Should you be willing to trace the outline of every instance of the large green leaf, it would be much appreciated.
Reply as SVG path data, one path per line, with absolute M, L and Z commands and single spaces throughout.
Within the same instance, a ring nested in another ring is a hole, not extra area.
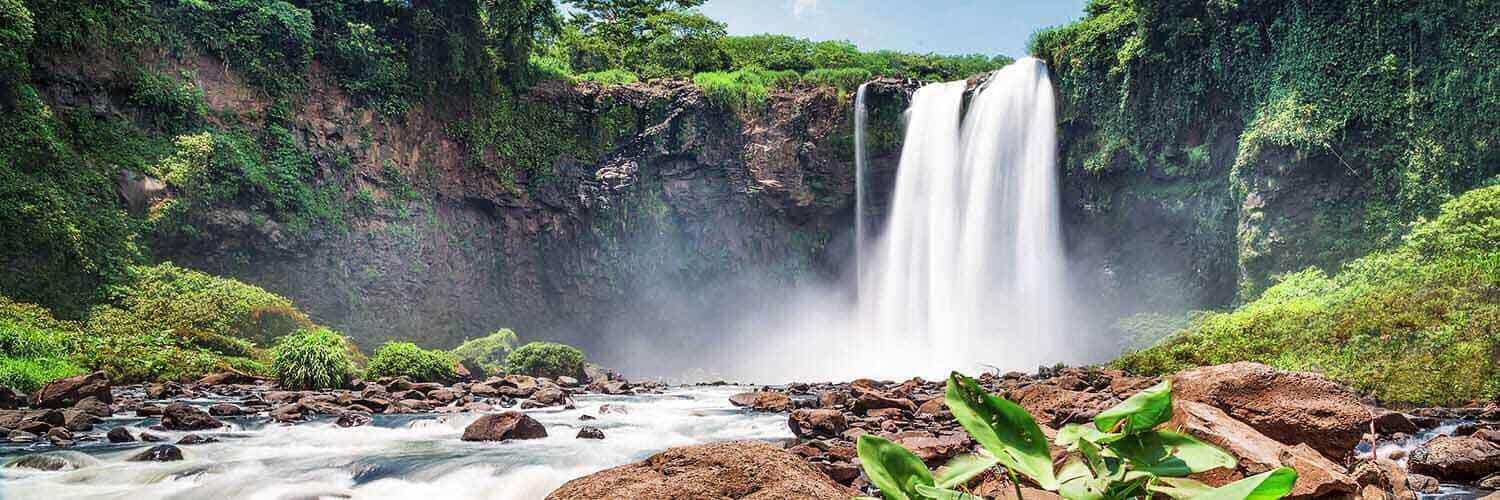
M 1097 478 L 1091 473 L 1089 466 L 1076 459 L 1070 459 L 1061 469 L 1058 475 L 1059 483 L 1059 494 L 1069 500 L 1103 500 L 1108 487 L 1108 481 Z
M 874 485 L 879 489 L 886 500 L 918 500 L 927 498 L 916 490 L 917 485 L 934 486 L 934 480 L 924 463 L 907 449 L 898 444 L 871 434 L 860 435 L 857 444 L 857 453 L 864 471 Z
M 955 418 L 970 434 L 974 439 L 995 456 L 999 463 L 1031 479 L 1044 489 L 1055 492 L 1060 486 L 1053 470 L 1048 441 L 1033 418 L 1019 405 L 988 393 L 974 380 L 954 371 L 948 379 L 945 401 Z
M 1178 500 L 1185 500 L 1193 498 L 1213 490 L 1211 486 L 1192 479 L 1182 478 L 1160 477 L 1149 487 L 1151 491 L 1163 494 Z
M 1095 427 L 1099 432 L 1132 434 L 1148 431 L 1170 420 L 1172 415 L 1172 400 L 1170 380 L 1166 380 L 1128 398 L 1119 404 L 1097 415 L 1094 420 Z
M 1100 431 L 1092 425 L 1068 424 L 1057 432 L 1053 443 L 1073 450 L 1079 441 L 1088 441 L 1100 445 L 1110 443 L 1124 437 L 1124 433 L 1109 433 Z
M 984 500 L 980 497 L 951 489 L 922 485 L 917 485 L 916 490 L 923 498 L 933 500 Z
M 942 488 L 953 488 L 966 482 L 997 464 L 997 460 L 992 456 L 983 456 L 971 454 L 965 454 L 950 460 L 938 473 L 935 478 L 935 484 Z
M 1180 477 L 1217 468 L 1233 468 L 1237 462 L 1233 456 L 1214 446 L 1187 435 L 1171 431 L 1158 430 L 1128 436 L 1112 444 L 1107 451 L 1112 454 L 1129 462 L 1132 469 L 1167 477 Z
M 1281 467 L 1271 471 L 1246 478 L 1195 496 L 1193 500 L 1278 500 L 1291 492 L 1298 476 L 1297 472 L 1293 469 L 1288 467 Z

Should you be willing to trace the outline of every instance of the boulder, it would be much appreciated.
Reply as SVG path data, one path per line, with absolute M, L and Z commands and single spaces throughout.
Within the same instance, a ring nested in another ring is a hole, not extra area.
M 544 426 L 531 417 L 523 413 L 515 411 L 509 411 L 498 414 L 484 415 L 466 428 L 461 439 L 465 441 L 500 441 L 543 438 L 548 436 Z
M 106 435 L 108 442 L 113 443 L 133 442 L 137 440 L 135 438 L 126 427 L 115 427 L 109 431 Z
M 196 383 L 202 386 L 231 385 L 245 385 L 258 383 L 262 380 L 257 377 L 237 372 L 222 372 L 219 373 L 207 375 L 199 379 Z
M 944 397 L 943 396 L 933 397 L 924 401 L 918 406 L 917 413 L 942 418 L 951 418 L 952 414 L 948 409 Z
M 55 427 L 47 431 L 45 435 L 48 440 L 53 446 L 60 447 L 72 446 L 74 437 L 70 431 L 63 427 Z
M 863 390 L 855 399 L 851 408 L 856 414 L 866 414 L 871 410 L 892 408 L 912 412 L 916 412 L 916 405 L 908 398 L 885 394 L 872 390 Z
M 621 395 L 632 394 L 633 392 L 629 383 L 624 381 L 617 381 L 601 380 L 592 382 L 587 386 L 587 390 L 598 393 L 610 395 Z
M 86 432 L 92 430 L 95 424 L 101 421 L 98 417 L 82 411 L 69 409 L 71 410 L 62 410 L 63 420 L 62 427 L 74 432 Z
M 86 398 L 91 396 L 104 403 L 112 403 L 111 386 L 108 376 L 102 370 L 88 374 L 56 380 L 49 383 L 32 395 L 32 406 L 39 408 L 69 408 Z
M 1454 481 L 1470 481 L 1477 480 L 1500 470 L 1500 446 L 1487 440 L 1472 436 L 1438 436 L 1423 444 L 1411 453 L 1407 464 L 1411 472 L 1432 476 L 1440 479 Z
M 787 421 L 793 434 L 800 438 L 837 438 L 849 427 L 843 414 L 837 410 L 823 409 L 799 409 L 792 412 Z
M 235 404 L 227 403 L 220 403 L 209 406 L 208 413 L 212 416 L 236 416 L 244 414 L 244 410 Z
M 571 388 L 580 386 L 580 381 L 576 378 L 568 376 L 561 376 L 557 378 L 557 384 L 563 387 Z
M 628 414 L 628 410 L 624 405 L 618 404 L 603 404 L 598 408 L 598 412 L 602 415 L 609 414 L 617 414 L 621 415 Z
M 1055 427 L 1060 427 L 1068 423 L 1081 423 L 1089 421 L 1099 413 L 1117 404 L 1118 400 L 1106 394 L 1077 391 L 1045 383 L 1035 383 L 1015 390 L 1010 395 L 1013 401 L 1024 408 L 1042 423 Z
M 576 438 L 581 439 L 592 439 L 601 440 L 605 438 L 605 435 L 602 430 L 591 426 L 583 426 L 579 431 Z
M 113 408 L 111 405 L 91 396 L 85 398 L 73 406 L 73 410 L 80 411 L 96 417 L 105 418 L 110 417 L 114 412 Z
M 1441 488 L 1440 482 L 1435 478 L 1426 475 L 1415 473 L 1407 473 L 1407 479 L 1408 485 L 1413 491 L 1423 494 L 1431 494 L 1438 493 Z
M 164 410 L 161 418 L 162 426 L 169 430 L 205 430 L 221 428 L 226 425 L 202 410 L 186 403 L 175 402 L 168 405 Z
M 0 386 L 0 409 L 11 410 L 15 409 L 22 405 L 26 402 L 27 396 L 9 387 Z
M 1351 475 L 1362 488 L 1360 496 L 1362 500 L 1417 500 L 1418 494 L 1409 485 L 1407 472 L 1401 465 L 1394 461 L 1382 460 L 1365 460 L 1356 465 Z
M 821 391 L 818 395 L 819 406 L 823 408 L 831 409 L 846 405 L 849 403 L 849 397 L 847 393 L 843 391 L 838 391 L 831 390 L 827 391 Z
M 196 434 L 188 434 L 179 439 L 176 444 L 181 445 L 193 445 L 219 442 L 218 438 L 211 436 L 203 436 Z
M 178 461 L 183 460 L 181 449 L 171 444 L 155 445 L 127 459 L 127 461 L 144 461 L 159 462 Z
M 792 410 L 792 401 L 790 397 L 782 393 L 770 391 L 757 391 L 732 395 L 729 399 L 732 404 L 739 407 L 747 407 L 756 411 L 771 412 L 784 412 Z
M 1328 495 L 1355 493 L 1357 486 L 1354 480 L 1346 474 L 1343 467 L 1305 445 L 1288 446 L 1266 436 L 1215 407 L 1192 401 L 1175 400 L 1173 417 L 1163 428 L 1175 429 L 1217 446 L 1239 458 L 1239 471 L 1211 471 L 1200 479 L 1217 486 L 1248 476 L 1268 471 L 1281 466 L 1291 466 L 1299 472 L 1299 478 L 1288 498 L 1310 498 Z
M 537 408 L 553 406 L 559 406 L 567 403 L 567 396 L 561 389 L 554 387 L 547 387 L 533 392 L 532 397 L 521 404 L 523 409 Z
M 953 457 L 968 450 L 972 439 L 966 434 L 947 434 L 935 437 L 923 435 L 919 435 L 899 438 L 894 441 L 908 449 L 930 467 L 937 467 L 945 463 Z
M 336 425 L 343 428 L 363 426 L 372 423 L 372 418 L 370 415 L 358 412 L 347 412 L 340 415 L 335 422 Z
M 1172 376 L 1174 399 L 1200 402 L 1216 407 L 1267 436 L 1280 442 L 1291 445 L 1305 443 L 1330 458 L 1341 461 L 1359 443 L 1371 420 L 1370 410 L 1346 387 L 1314 373 L 1281 371 L 1261 364 L 1242 362 L 1187 370 Z
M 572 500 L 633 498 L 772 499 L 847 500 L 857 493 L 835 482 L 808 462 L 783 449 L 759 441 L 736 441 L 672 448 L 636 463 L 610 469 L 570 481 L 548 496 L 548 500 Z
M 1385 410 L 1376 415 L 1374 421 L 1376 432 L 1382 435 L 1388 435 L 1397 433 L 1412 434 L 1416 434 L 1421 430 L 1407 415 L 1403 413 Z
M 59 471 L 74 470 L 92 466 L 99 465 L 101 461 L 88 455 L 74 451 L 54 451 L 22 456 L 5 463 L 4 468 L 18 468 L 48 471 Z

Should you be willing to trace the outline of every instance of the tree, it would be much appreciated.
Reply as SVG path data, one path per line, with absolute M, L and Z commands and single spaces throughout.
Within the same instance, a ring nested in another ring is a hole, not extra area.
M 657 35 L 678 31 L 677 25 L 686 33 L 707 35 L 714 30 L 710 23 L 722 31 L 722 25 L 689 10 L 703 4 L 705 0 L 564 0 L 574 8 L 568 23 L 577 30 L 578 37 L 572 41 L 573 61 L 580 69 L 597 70 L 615 68 L 641 69 L 647 62 L 645 45 L 655 31 Z M 674 16 L 660 17 L 673 12 Z M 688 17 L 695 15 L 702 19 Z

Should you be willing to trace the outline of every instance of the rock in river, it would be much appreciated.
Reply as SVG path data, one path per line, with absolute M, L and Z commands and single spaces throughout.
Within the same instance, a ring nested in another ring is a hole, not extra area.
M 177 446 L 166 444 L 151 447 L 127 459 L 129 461 L 142 461 L 163 462 L 183 460 L 183 456 L 181 451 Z
M 615 499 L 619 498 L 808 499 L 847 500 L 857 493 L 834 482 L 811 464 L 787 451 L 763 442 L 751 441 L 733 441 L 667 449 L 640 462 L 610 469 L 570 481 L 548 496 L 548 500 Z
M 1349 388 L 1313 373 L 1281 371 L 1261 364 L 1241 362 L 1186 370 L 1172 377 L 1174 399 L 1200 402 L 1216 407 L 1274 440 L 1290 445 L 1305 443 L 1330 458 L 1340 460 L 1356 446 L 1369 428 L 1371 412 Z
M 92 373 L 58 380 L 46 384 L 43 388 L 32 395 L 32 405 L 38 408 L 71 408 L 79 402 L 91 396 L 104 403 L 113 403 L 108 375 L 101 371 L 97 371 Z
M 1415 473 L 1429 475 L 1437 478 L 1458 481 L 1476 480 L 1500 470 L 1500 446 L 1483 439 L 1471 436 L 1439 436 L 1422 445 L 1411 453 L 1408 464 L 1411 471 Z
M 169 430 L 201 430 L 216 429 L 224 426 L 224 424 L 197 407 L 181 402 L 175 402 L 168 405 L 163 411 L 162 422 L 163 427 Z
M 547 432 L 542 424 L 526 414 L 514 410 L 498 414 L 484 415 L 466 428 L 461 439 L 465 441 L 499 441 L 543 438 L 547 436 Z
M 792 409 L 792 401 L 789 396 L 778 392 L 766 391 L 758 391 L 737 394 L 730 397 L 730 402 L 736 406 L 747 407 L 757 411 L 772 412 L 784 412 Z

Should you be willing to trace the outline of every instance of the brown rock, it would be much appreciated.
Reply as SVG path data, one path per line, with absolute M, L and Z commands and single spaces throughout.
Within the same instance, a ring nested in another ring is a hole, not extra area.
M 737 441 L 673 448 L 634 464 L 614 468 L 570 481 L 547 497 L 551 500 L 647 498 L 655 499 L 775 499 L 846 500 L 857 493 L 835 482 L 811 464 L 785 450 L 757 441 Z
M 771 412 L 784 412 L 792 410 L 792 401 L 790 397 L 782 393 L 769 391 L 758 391 L 737 394 L 730 397 L 730 402 L 736 406 L 750 408 L 756 411 Z
M 1359 442 L 1370 422 L 1370 412 L 1348 388 L 1314 373 L 1281 371 L 1255 363 L 1242 362 L 1187 370 L 1172 376 L 1175 399 L 1197 401 L 1214 406 L 1271 438 L 1286 444 L 1306 443 L 1330 458 L 1343 459 Z
M 842 391 L 823 391 L 819 393 L 818 398 L 820 407 L 831 409 L 846 405 L 849 400 L 848 394 Z
M 209 406 L 208 413 L 213 416 L 237 416 L 245 413 L 243 409 L 236 405 L 228 403 L 220 403 Z
M 26 402 L 27 396 L 9 387 L 0 386 L 0 409 L 13 410 L 17 408 Z
M 547 387 L 536 391 L 532 394 L 531 398 L 522 403 L 521 407 L 525 409 L 546 407 L 553 406 L 559 406 L 567 403 L 567 396 L 561 389 L 554 387 Z
M 89 374 L 66 378 L 50 382 L 32 396 L 32 406 L 39 408 L 69 408 L 86 398 L 91 396 L 104 403 L 113 403 L 108 375 L 101 371 L 97 371 Z
M 944 397 L 939 396 L 931 398 L 923 402 L 918 406 L 917 413 L 926 415 L 930 415 L 938 417 L 947 418 L 952 416 L 946 405 Z
M 73 406 L 73 409 L 83 412 L 96 417 L 105 418 L 110 417 L 114 411 L 112 406 L 92 396 L 83 399 Z
M 1360 497 L 1364 500 L 1416 500 L 1418 495 L 1409 485 L 1408 475 L 1402 465 L 1390 460 L 1378 460 L 1374 461 L 1366 460 L 1357 464 L 1351 475 L 1355 479 L 1356 483 L 1362 486 Z M 1370 491 L 1373 486 L 1374 490 Z
M 241 385 L 254 384 L 262 380 L 251 375 L 235 372 L 222 372 L 220 373 L 207 375 L 201 378 L 197 382 L 198 385 L 208 386 L 223 385 Z
M 128 429 L 124 427 L 115 427 L 109 431 L 106 435 L 108 442 L 113 443 L 132 442 L 136 440 L 134 436 L 130 433 Z
M 971 439 L 965 434 L 949 434 L 936 437 L 921 436 L 903 437 L 895 441 L 911 451 L 930 467 L 936 467 L 943 464 L 949 459 L 968 450 Z
M 1055 427 L 1060 427 L 1068 423 L 1080 423 L 1090 421 L 1094 416 L 1118 403 L 1116 399 L 1104 394 L 1075 391 L 1048 384 L 1040 383 L 1016 389 L 1012 395 L 1015 402 L 1037 417 L 1041 421 Z
M 1414 434 L 1420 432 L 1420 428 L 1416 424 L 1412 422 L 1408 416 L 1403 413 L 1385 410 L 1380 412 L 1375 418 L 1374 424 L 1377 433 L 1384 435 L 1388 435 L 1397 433 Z
M 547 433 L 543 425 L 524 413 L 513 411 L 508 411 L 503 413 L 484 415 L 466 428 L 461 439 L 465 441 L 500 441 L 526 439 L 534 439 L 546 437 Z
M 186 403 L 175 402 L 170 404 L 164 409 L 161 419 L 163 427 L 169 430 L 199 430 L 216 429 L 224 426 L 224 424 L 200 409 Z
M 866 414 L 871 410 L 889 408 L 894 408 L 911 412 L 916 412 L 916 405 L 909 399 L 880 393 L 873 391 L 862 391 L 852 404 L 852 410 L 857 414 Z
M 1345 469 L 1305 445 L 1291 447 L 1273 440 L 1215 407 L 1196 401 L 1174 401 L 1174 417 L 1163 427 L 1176 429 L 1220 447 L 1239 458 L 1239 471 L 1212 471 L 1199 478 L 1217 487 L 1247 476 L 1265 472 L 1284 465 L 1292 467 L 1299 472 L 1299 477 L 1289 498 L 1310 498 L 1326 495 L 1355 493 L 1357 488 L 1354 480 L 1345 473 Z
M 1472 436 L 1438 436 L 1414 450 L 1409 457 L 1408 466 L 1411 472 L 1433 476 L 1439 479 L 1459 481 L 1470 481 L 1479 479 L 1500 470 L 1500 446 L 1487 440 Z
M 788 420 L 789 427 L 795 436 L 803 438 L 832 438 L 837 437 L 849 428 L 843 414 L 837 410 L 819 409 L 799 409 L 792 412 Z

